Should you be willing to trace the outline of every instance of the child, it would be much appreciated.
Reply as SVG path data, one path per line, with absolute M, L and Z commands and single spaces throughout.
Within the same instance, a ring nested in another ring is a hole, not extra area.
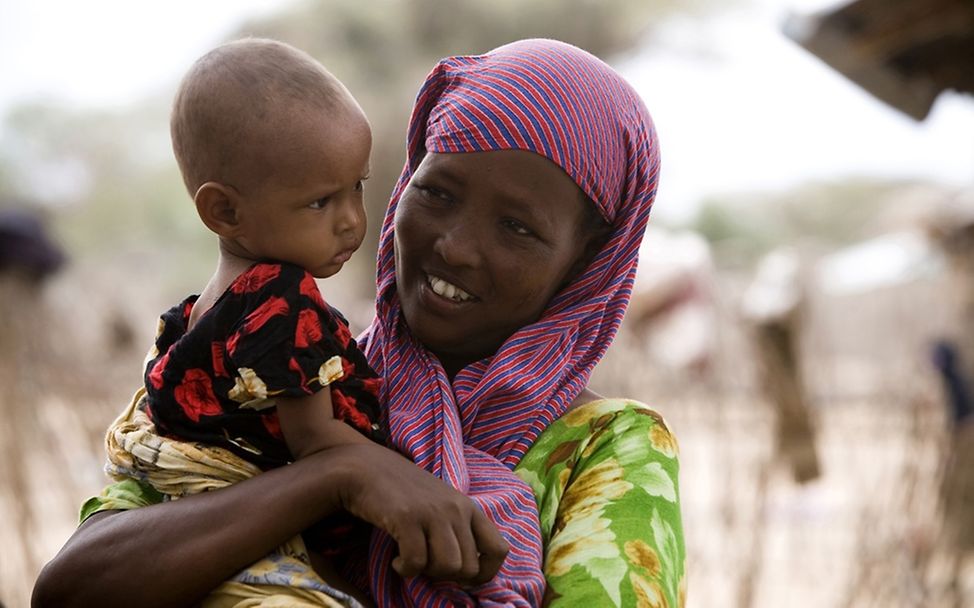
M 285 44 L 271 40 L 247 39 L 226 44 L 201 57 L 183 78 L 170 115 L 174 153 L 201 220 L 218 237 L 219 259 L 216 271 L 198 298 L 191 296 L 162 315 L 158 337 L 144 369 L 149 415 L 161 435 L 223 447 L 263 469 L 273 468 L 336 444 L 368 438 L 381 442 L 377 393 L 379 380 L 352 339 L 345 320 L 322 300 L 314 279 L 335 275 L 360 245 L 366 228 L 362 183 L 368 178 L 371 132 L 365 115 L 347 89 L 310 56 Z
M 260 469 L 275 468 L 331 446 L 358 441 L 383 441 L 377 393 L 380 380 L 354 342 L 343 317 L 323 301 L 314 279 L 335 275 L 362 242 L 366 227 L 362 184 L 368 176 L 371 135 L 367 118 L 344 86 L 308 55 L 277 41 L 250 39 L 225 44 L 199 59 L 182 81 L 171 114 L 172 146 L 186 185 L 204 224 L 218 237 L 219 257 L 216 271 L 199 296 L 191 296 L 162 315 L 156 342 L 145 364 L 145 410 L 158 435 L 226 449 Z M 164 494 L 190 493 L 215 486 L 196 485 L 193 469 L 186 482 L 171 458 L 133 456 L 146 453 L 143 446 L 128 450 L 121 460 L 109 449 L 110 463 L 151 484 Z M 313 529 L 316 549 L 332 556 L 368 539 L 367 533 L 348 539 L 352 519 L 336 515 Z M 334 576 L 329 563 L 317 563 L 333 585 L 355 593 Z M 175 475 L 184 486 L 175 491 L 165 484 Z M 207 458 L 186 459 L 203 467 Z

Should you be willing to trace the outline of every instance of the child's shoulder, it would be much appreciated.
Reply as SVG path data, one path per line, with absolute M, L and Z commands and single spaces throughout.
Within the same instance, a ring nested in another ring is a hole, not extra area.
M 244 274 L 267 274 L 281 277 L 283 278 L 294 277 L 301 279 L 307 276 L 314 278 L 307 270 L 300 266 L 289 262 L 271 261 L 266 262 L 255 262 Z
M 282 298 L 287 302 L 303 303 L 301 307 L 316 308 L 329 315 L 336 313 L 324 300 L 313 275 L 302 267 L 290 262 L 257 262 L 235 280 L 228 290 L 234 297 L 250 302 L 254 305 L 262 304 L 267 300 L 277 300 Z
M 229 290 L 235 294 L 240 295 L 285 289 L 289 286 L 298 286 L 307 281 L 314 282 L 314 277 L 302 267 L 286 262 L 258 262 L 239 275 L 230 285 Z

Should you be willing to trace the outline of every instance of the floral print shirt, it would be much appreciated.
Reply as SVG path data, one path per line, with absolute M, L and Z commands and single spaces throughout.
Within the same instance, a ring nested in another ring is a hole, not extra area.
M 279 426 L 274 398 L 308 396 L 325 387 L 330 388 L 335 416 L 376 441 L 383 442 L 377 393 L 381 380 L 371 368 L 350 334 L 346 320 L 323 300 L 312 275 L 300 267 L 284 263 L 257 263 L 239 276 L 188 332 L 186 327 L 197 296 L 191 296 L 162 315 L 155 343 L 147 358 L 144 375 L 151 417 L 160 435 L 223 447 L 264 469 L 280 466 L 292 460 Z
M 623 399 L 601 399 L 573 409 L 546 429 L 514 470 L 531 486 L 536 495 L 545 550 L 543 569 L 548 585 L 542 606 L 571 608 L 579 606 L 594 607 L 684 608 L 686 600 L 685 550 L 678 490 L 678 443 L 659 414 L 640 402 Z

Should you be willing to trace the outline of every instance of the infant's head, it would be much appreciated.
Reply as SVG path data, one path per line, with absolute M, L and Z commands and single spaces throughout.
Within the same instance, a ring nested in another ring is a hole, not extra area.
M 300 124 L 308 120 L 331 120 L 338 123 L 359 122 L 366 124 L 364 115 L 355 100 L 339 80 L 308 54 L 282 42 L 267 39 L 249 38 L 226 43 L 207 53 L 196 61 L 182 80 L 173 103 L 170 126 L 174 153 L 189 193 L 193 197 L 201 185 L 209 181 L 231 185 L 243 191 L 259 185 L 261 180 L 273 177 L 275 163 L 282 146 L 294 148 L 294 136 L 302 131 Z
M 221 238 L 221 251 L 244 260 L 257 261 L 270 259 L 298 264 L 320 278 L 336 273 L 361 243 L 366 229 L 362 181 L 368 177 L 371 135 L 367 119 L 353 97 L 341 83 L 309 55 L 283 43 L 264 39 L 244 39 L 220 46 L 198 60 L 183 79 L 172 107 L 171 126 L 173 149 L 186 186 L 204 223 Z

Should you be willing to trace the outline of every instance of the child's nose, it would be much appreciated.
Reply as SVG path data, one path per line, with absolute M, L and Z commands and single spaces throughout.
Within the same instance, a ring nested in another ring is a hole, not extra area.
M 342 202 L 338 210 L 338 215 L 336 223 L 336 233 L 343 234 L 347 232 L 354 232 L 363 227 L 366 220 L 364 208 L 360 201 L 345 198 Z

